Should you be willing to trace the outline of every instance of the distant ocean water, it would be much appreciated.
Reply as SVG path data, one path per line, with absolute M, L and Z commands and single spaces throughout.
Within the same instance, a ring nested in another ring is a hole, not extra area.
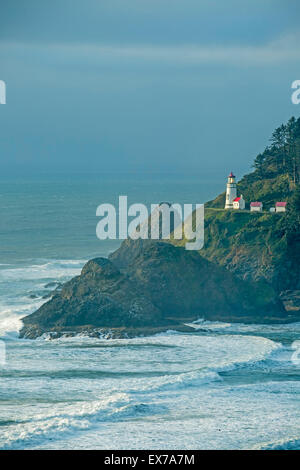
M 268 326 L 200 322 L 201 329 L 194 323 L 195 333 L 183 334 L 172 331 L 151 337 L 122 340 L 100 340 L 82 337 L 54 340 L 41 339 L 34 341 L 17 339 L 22 316 L 30 313 L 45 301 L 44 297 L 53 287 L 52 283 L 65 281 L 78 273 L 87 259 L 96 256 L 105 256 L 118 247 L 119 241 L 100 242 L 96 237 L 96 207 L 103 202 L 117 203 L 118 195 L 128 195 L 130 203 L 141 202 L 148 204 L 162 201 L 203 203 L 224 189 L 220 182 L 208 177 L 176 175 L 60 175 L 7 179 L 0 183 L 0 339 L 6 342 L 7 364 L 0 368 L 0 449 L 145 449 L 149 448 L 192 449 L 295 449 L 300 448 L 300 368 L 291 361 L 293 341 L 300 338 L 300 324 Z

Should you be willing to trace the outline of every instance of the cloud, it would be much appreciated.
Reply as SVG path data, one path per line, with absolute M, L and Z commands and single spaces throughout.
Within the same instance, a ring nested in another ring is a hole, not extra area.
M 109 59 L 132 59 L 140 61 L 151 61 L 174 64 L 221 64 L 250 65 L 249 66 L 275 64 L 300 60 L 299 37 L 290 36 L 281 38 L 268 44 L 257 46 L 216 46 L 212 45 L 208 46 L 196 45 L 164 46 L 139 45 L 111 46 L 93 46 L 78 48 L 77 51 L 83 53 L 88 52 L 96 57 Z
M 182 66 L 208 64 L 246 66 L 259 66 L 278 65 L 289 62 L 300 61 L 300 50 L 298 46 L 300 39 L 300 35 L 296 33 L 283 36 L 268 43 L 256 46 L 244 45 L 228 45 L 224 46 L 193 44 L 171 45 L 126 44 L 121 45 L 97 44 L 58 44 L 12 43 L 1 43 L 0 52 L 10 54 L 23 52 L 32 53 L 36 59 L 39 55 L 43 60 L 58 61 L 63 60 L 66 64 L 71 63 L 96 65 L 106 63 L 116 63 L 120 64 L 131 63 L 153 63 Z

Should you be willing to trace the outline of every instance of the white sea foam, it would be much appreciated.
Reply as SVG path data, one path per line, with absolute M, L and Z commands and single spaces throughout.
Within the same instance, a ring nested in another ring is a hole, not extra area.
M 280 439 L 276 441 L 272 442 L 262 443 L 256 445 L 251 449 L 256 450 L 300 450 L 300 437 L 299 435 L 296 437 L 290 437 L 286 439 Z
M 0 337 L 16 335 L 22 326 L 21 318 L 31 313 L 41 306 L 48 299 L 42 299 L 42 294 L 48 293 L 44 286 L 50 282 L 64 282 L 76 275 L 80 274 L 81 269 L 86 260 L 52 260 L 40 264 L 36 263 L 31 265 L 19 267 L 11 267 L 11 265 L 7 268 L 0 270 Z M 37 295 L 36 299 L 30 298 L 29 293 Z
M 281 349 L 281 345 L 265 338 L 250 336 L 231 335 L 213 336 L 204 336 L 174 333 L 170 332 L 149 337 L 126 339 L 117 339 L 100 341 L 96 339 L 79 337 L 71 338 L 61 338 L 52 342 L 76 347 L 87 345 L 91 348 L 94 344 L 96 352 L 102 344 L 107 351 L 113 351 L 113 358 L 118 364 L 122 364 L 122 372 L 132 372 L 132 361 L 135 361 L 135 371 L 141 373 L 149 371 L 148 361 L 152 368 L 159 376 L 151 376 L 145 381 L 138 378 L 131 380 L 130 393 L 149 393 L 155 391 L 179 390 L 188 387 L 197 387 L 212 382 L 221 380 L 219 373 L 223 371 L 230 370 L 246 365 L 251 366 L 267 359 L 275 352 Z M 136 361 L 136 349 L 131 349 L 138 346 L 143 353 L 143 359 L 141 363 Z M 155 364 L 153 365 L 153 351 L 155 351 Z M 126 351 L 126 361 L 124 361 L 124 347 Z M 110 371 L 109 363 L 106 371 Z M 106 367 L 101 367 L 104 372 Z
M 114 448 L 145 448 L 150 447 L 159 448 L 245 448 L 248 444 L 241 436 L 249 435 L 249 445 L 255 443 L 255 429 L 251 430 L 248 425 L 254 420 L 259 434 L 257 442 L 266 442 L 264 423 L 269 423 L 267 429 L 271 431 L 272 419 L 279 414 L 281 421 L 295 419 L 294 401 L 289 399 L 291 391 L 297 392 L 296 386 L 284 386 L 280 383 L 226 386 L 219 375 L 220 371 L 245 365 L 252 366 L 259 361 L 265 361 L 281 347 L 270 340 L 259 337 L 232 335 L 207 336 L 171 333 L 153 337 L 102 341 L 89 338 L 71 338 L 48 342 L 16 342 L 17 347 L 11 350 L 17 357 L 10 367 L 20 369 L 20 378 L 16 372 L 3 378 L 6 390 L 6 396 L 13 400 L 21 395 L 24 401 L 24 407 L 20 406 L 18 415 L 21 422 L 2 427 L 0 447 L 16 449 L 29 448 L 51 448 L 52 442 L 54 448 L 75 448 L 84 444 L 85 448 L 108 448 L 114 441 Z M 73 374 L 63 375 L 69 367 L 74 367 Z M 30 405 L 37 398 L 42 402 Z M 96 375 L 99 369 L 104 375 Z M 105 372 L 117 374 L 106 376 Z M 59 400 L 51 405 L 53 398 Z M 9 410 L 6 405 L 6 412 L 9 418 Z M 92 398 L 100 394 L 102 398 Z M 72 401 L 64 403 L 63 399 Z
M 26 293 L 40 293 L 48 282 L 55 281 L 62 282 L 79 273 L 84 260 L 57 260 L 20 267 L 0 267 L 0 335 L 8 340 L 8 363 L 0 379 L 0 397 L 4 404 L 0 410 L 4 420 L 1 427 L 0 447 L 9 449 L 36 448 L 60 448 L 109 448 L 113 442 L 114 448 L 249 448 L 298 448 L 297 409 L 297 398 L 300 394 L 298 383 L 271 382 L 271 372 L 269 381 L 257 384 L 255 380 L 256 370 L 271 370 L 277 360 L 280 369 L 289 366 L 290 354 L 279 343 L 261 336 L 263 330 L 273 334 L 284 331 L 288 334 L 300 331 L 300 324 L 288 325 L 248 325 L 201 321 L 191 324 L 200 330 L 205 329 L 207 333 L 184 334 L 171 331 L 150 337 L 115 340 L 102 340 L 82 337 L 62 338 L 52 341 L 15 341 L 23 317 L 38 308 L 46 299 L 30 299 Z M 249 383 L 227 383 L 223 375 L 249 371 Z M 17 411 L 19 422 L 14 422 Z
M 29 441 L 31 445 L 35 445 L 43 441 L 44 438 L 48 439 L 59 438 L 62 434 L 66 434 L 90 428 L 93 423 L 100 420 L 104 420 L 113 415 L 121 408 L 128 404 L 129 398 L 125 393 L 116 393 L 101 400 L 86 402 L 79 402 L 78 404 L 64 405 L 60 407 L 56 407 L 56 412 L 37 413 L 31 421 L 10 426 L 1 435 L 0 441 L 2 449 L 10 449 L 24 447 Z
M 9 280 L 12 281 L 16 281 L 50 279 L 58 280 L 67 276 L 74 276 L 80 273 L 81 268 L 85 264 L 86 260 L 52 260 L 54 261 L 49 261 L 42 264 L 35 264 L 28 266 L 16 267 L 12 267 L 0 270 L 0 282 Z
M 44 303 L 44 301 L 40 301 L 33 303 L 33 302 L 23 305 L 15 305 L 14 307 L 8 308 L 0 304 L 0 338 L 17 337 L 19 331 L 22 327 L 22 318 L 27 315 L 31 313 Z
M 230 323 L 219 322 L 215 322 L 200 320 L 202 321 L 197 320 L 197 321 L 190 323 L 185 323 L 186 326 L 190 326 L 196 330 L 216 330 L 228 328 L 232 326 Z

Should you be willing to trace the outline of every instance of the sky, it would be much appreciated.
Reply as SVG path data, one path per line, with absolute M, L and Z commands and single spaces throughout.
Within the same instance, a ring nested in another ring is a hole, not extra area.
M 292 116 L 299 116 L 300 106 L 291 103 L 291 83 L 300 78 L 300 5 L 298 0 L 148 0 L 54 0 L 47 2 L 36 0 L 12 0 L 1 5 L 0 24 L 0 79 L 5 81 L 7 89 L 6 104 L 0 106 L 0 174 L 38 172 L 103 172 L 108 171 L 213 173 L 234 171 L 240 176 L 249 170 L 256 155 L 264 149 L 273 130 Z

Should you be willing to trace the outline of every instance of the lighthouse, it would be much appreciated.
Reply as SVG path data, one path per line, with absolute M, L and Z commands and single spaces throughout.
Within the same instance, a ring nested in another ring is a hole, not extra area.
M 226 190 L 226 194 L 225 209 L 233 209 L 233 202 L 234 200 L 237 196 L 237 189 L 235 179 L 235 175 L 231 172 L 228 177 L 228 180 Z

